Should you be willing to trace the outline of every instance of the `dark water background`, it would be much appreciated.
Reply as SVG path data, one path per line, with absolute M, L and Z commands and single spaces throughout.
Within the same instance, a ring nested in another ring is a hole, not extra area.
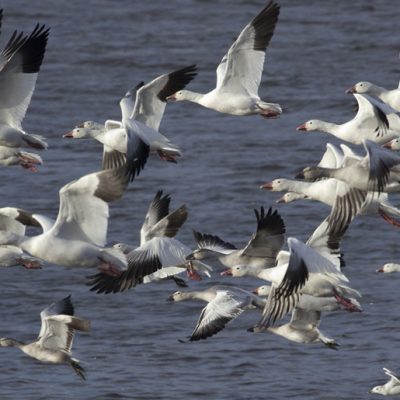
M 87 382 L 81 382 L 67 366 L 49 366 L 29 359 L 15 349 L 0 350 L 0 399 L 247 399 L 367 399 L 369 387 L 384 381 L 383 366 L 399 372 L 399 295 L 400 275 L 378 275 L 374 270 L 386 262 L 400 260 L 399 231 L 377 217 L 361 217 L 351 227 L 342 244 L 348 266 L 345 271 L 353 286 L 363 293 L 361 314 L 340 313 L 324 316 L 320 329 L 342 345 L 337 353 L 318 345 L 301 346 L 270 334 L 253 335 L 245 331 L 259 316 L 247 312 L 214 338 L 198 343 L 182 344 L 176 340 L 191 334 L 200 310 L 200 304 L 169 304 L 165 300 L 176 288 L 171 282 L 140 286 L 124 294 L 103 296 L 90 293 L 84 283 L 89 270 L 49 266 L 37 272 L 16 268 L 1 270 L 0 335 L 28 341 L 36 337 L 40 323 L 39 311 L 71 292 L 77 315 L 93 320 L 91 335 L 76 335 L 73 352 L 87 370 Z M 393 0 L 355 1 L 281 0 L 281 17 L 268 50 L 260 97 L 282 104 L 285 113 L 279 119 L 267 121 L 257 116 L 243 118 L 218 114 L 187 102 L 168 105 L 160 130 L 183 149 L 184 156 L 177 166 L 152 158 L 121 200 L 110 206 L 109 242 L 139 243 L 139 230 L 149 203 L 159 188 L 171 194 L 173 206 L 188 205 L 190 216 L 177 238 L 193 246 L 192 229 L 216 234 L 240 246 L 245 244 L 255 227 L 254 208 L 273 206 L 280 194 L 258 190 L 260 183 L 279 177 L 291 177 L 303 166 L 317 162 L 328 140 L 339 143 L 326 134 L 299 134 L 294 127 L 313 117 L 342 123 L 351 118 L 353 99 L 343 91 L 358 81 L 366 79 L 389 88 L 396 87 L 400 76 L 400 46 L 399 3 Z M 32 102 L 23 124 L 26 131 L 47 136 L 50 147 L 43 155 L 45 164 L 36 175 L 17 168 L 0 168 L 1 206 L 16 206 L 55 217 L 58 209 L 58 190 L 66 183 L 100 167 L 101 147 L 92 141 L 62 141 L 61 135 L 83 120 L 120 119 L 118 102 L 124 92 L 142 80 L 147 81 L 164 73 L 196 62 L 200 73 L 190 88 L 204 93 L 215 85 L 215 68 L 236 35 L 264 5 L 263 1 L 192 0 L 110 1 L 1 0 L 4 10 L 2 44 L 15 28 L 29 32 L 38 21 L 51 27 L 50 39 Z M 330 211 L 323 205 L 300 202 L 278 207 L 287 225 L 287 234 L 305 240 Z M 234 282 L 249 289 L 257 285 L 256 280 L 241 279 Z M 212 283 L 228 281 L 215 275 Z M 391 196 L 396 205 L 399 196 Z

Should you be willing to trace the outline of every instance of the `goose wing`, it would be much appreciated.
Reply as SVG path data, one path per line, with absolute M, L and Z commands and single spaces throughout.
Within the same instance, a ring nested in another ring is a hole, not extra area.
M 25 115 L 31 99 L 35 86 L 38 74 L 43 60 L 49 33 L 49 29 L 39 23 L 28 37 L 24 37 L 20 34 L 14 33 L 2 53 L 2 58 L 8 59 L 0 71 L 0 121 L 17 129 L 21 129 L 21 123 Z
M 127 185 L 127 179 L 124 168 L 118 168 L 89 174 L 67 184 L 59 190 L 60 203 L 58 215 L 55 223 L 49 231 L 49 234 L 71 240 L 81 240 L 89 242 L 101 247 L 105 246 L 109 212 L 108 207 L 108 203 L 119 199 L 122 195 Z
M 279 7 L 274 1 L 270 1 L 266 7 L 248 24 L 247 24 L 222 60 L 217 69 L 217 88 L 223 87 L 228 91 L 241 92 L 258 97 L 258 90 L 261 80 L 265 57 L 266 49 L 273 35 L 279 14 Z
M 192 341 L 196 341 L 210 337 L 214 335 L 223 329 L 229 321 L 239 316 L 244 310 L 240 307 L 241 303 L 234 298 L 231 292 L 224 290 L 218 290 L 215 298 L 204 307 L 194 330 L 189 340 Z
M 168 74 L 164 74 L 137 89 L 136 94 L 136 100 L 130 118 L 137 120 L 157 131 L 159 130 L 159 126 L 166 106 L 166 101 L 167 97 L 183 89 L 197 74 L 195 64 L 175 71 Z
M 266 258 L 271 259 L 271 267 L 275 264 L 276 257 L 283 245 L 284 241 L 285 227 L 283 219 L 276 210 L 273 212 L 271 207 L 266 214 L 263 206 L 261 208 L 259 213 L 256 209 L 254 210 L 257 221 L 257 231 L 243 250 L 243 254 L 249 256 Z

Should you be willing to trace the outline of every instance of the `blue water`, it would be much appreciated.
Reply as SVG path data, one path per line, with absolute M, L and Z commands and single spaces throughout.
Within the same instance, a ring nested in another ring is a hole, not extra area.
M 40 310 L 71 292 L 77 315 L 92 320 L 92 334 L 80 334 L 75 337 L 74 353 L 87 371 L 87 382 L 81 382 L 69 367 L 40 364 L 14 349 L 0 349 L 0 399 L 203 399 L 367 399 L 369 388 L 385 381 L 382 366 L 398 371 L 398 291 L 400 276 L 375 274 L 376 267 L 400 259 L 399 232 L 378 217 L 360 217 L 353 223 L 341 245 L 347 264 L 345 271 L 353 287 L 362 292 L 363 314 L 336 313 L 322 317 L 321 330 L 342 345 L 337 353 L 318 345 L 299 345 L 270 334 L 250 334 L 245 330 L 259 319 L 257 313 L 245 313 L 217 336 L 199 343 L 181 344 L 178 340 L 191 334 L 201 308 L 200 304 L 167 304 L 166 297 L 177 289 L 172 282 L 139 286 L 127 293 L 104 296 L 89 292 L 84 279 L 94 271 L 49 265 L 36 272 L 16 267 L 0 271 L 2 284 L 0 295 L 0 335 L 27 341 L 35 339 L 40 327 Z M 253 208 L 277 206 L 287 225 L 287 234 L 305 240 L 330 211 L 324 206 L 309 202 L 274 205 L 280 194 L 258 190 L 260 184 L 278 177 L 292 177 L 301 167 L 318 161 L 328 141 L 339 143 L 330 136 L 320 133 L 300 134 L 294 128 L 312 117 L 341 123 L 353 117 L 352 97 L 343 92 L 359 80 L 369 80 L 387 88 L 396 87 L 400 78 L 398 2 L 357 0 L 333 2 L 280 0 L 281 16 L 268 50 L 260 95 L 267 100 L 280 103 L 285 111 L 277 120 L 222 115 L 187 102 L 168 105 L 160 130 L 181 147 L 184 155 L 177 166 L 151 158 L 120 201 L 110 206 L 108 242 L 138 243 L 140 228 L 149 203 L 159 188 L 171 194 L 173 207 L 187 204 L 190 216 L 177 238 L 193 247 L 192 229 L 215 234 L 242 247 L 255 229 Z M 14 28 L 28 32 L 39 22 L 51 27 L 50 39 L 36 89 L 23 126 L 29 132 L 46 136 L 50 148 L 42 154 L 45 162 L 36 175 L 17 168 L 0 168 L 2 191 L 1 206 L 16 206 L 55 217 L 58 209 L 58 190 L 68 182 L 101 167 L 101 146 L 89 141 L 68 141 L 60 137 L 83 120 L 120 119 L 119 100 L 128 88 L 169 71 L 196 63 L 200 72 L 189 88 L 205 93 L 215 85 L 215 67 L 245 24 L 266 4 L 262 1 L 154 0 L 150 1 L 52 1 L 2 0 L 4 11 L 1 42 L 5 43 Z M 234 282 L 245 288 L 256 287 L 257 280 L 239 279 Z M 228 281 L 215 275 L 211 283 Z M 397 195 L 390 198 L 399 205 Z

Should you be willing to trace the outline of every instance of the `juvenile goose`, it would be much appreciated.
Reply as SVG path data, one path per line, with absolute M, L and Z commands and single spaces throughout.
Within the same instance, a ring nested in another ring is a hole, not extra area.
M 258 93 L 262 75 L 266 49 L 273 35 L 279 14 L 279 5 L 271 0 L 267 5 L 243 30 L 222 59 L 216 70 L 216 87 L 211 91 L 205 94 L 184 90 L 178 91 L 166 99 L 170 101 L 177 101 L 186 100 L 197 103 L 202 106 L 223 113 L 240 116 L 258 114 L 267 118 L 281 115 L 282 111 L 280 104 L 268 103 L 261 100 Z
M 350 93 L 367 94 L 379 98 L 383 102 L 387 104 L 391 107 L 398 112 L 400 112 L 400 87 L 390 90 L 386 89 L 370 82 L 362 81 L 357 83 L 346 92 Z
M 87 332 L 90 331 L 90 321 L 74 317 L 74 307 L 69 296 L 59 301 L 52 304 L 41 312 L 41 328 L 37 339 L 30 343 L 26 344 L 10 338 L 0 338 L 0 347 L 16 347 L 29 356 L 43 362 L 55 364 L 67 364 L 71 366 L 76 374 L 85 381 L 84 370 L 79 361 L 71 356 L 71 352 L 75 330 Z
M 188 341 L 196 341 L 202 339 L 206 339 L 216 334 L 225 328 L 226 324 L 237 317 L 246 310 L 258 308 L 261 309 L 265 306 L 265 301 L 252 293 L 238 287 L 222 285 L 218 285 L 201 290 L 178 291 L 169 296 L 168 300 L 176 302 L 187 300 L 197 300 L 204 301 L 208 303 L 202 310 L 194 330 Z
M 49 33 L 49 29 L 38 24 L 29 36 L 23 36 L 15 31 L 1 54 L 0 83 L 0 146 L 17 148 L 22 147 L 31 147 L 39 149 L 47 149 L 47 144 L 41 136 L 28 134 L 23 131 L 21 124 L 31 100 L 34 91 L 37 78 L 44 56 Z
M 319 131 L 329 133 L 342 140 L 355 144 L 362 144 L 364 140 L 368 140 L 382 144 L 400 135 L 400 118 L 394 110 L 388 106 L 366 95 L 354 94 L 359 107 L 356 115 L 353 119 L 342 124 L 337 124 L 319 120 L 310 120 L 298 126 L 296 129 L 302 131 Z
M 185 204 L 171 212 L 169 211 L 170 195 L 163 195 L 163 191 L 158 191 L 150 205 L 141 229 L 141 239 L 139 247 L 119 243 L 114 246 L 126 254 L 128 261 L 128 268 L 119 276 L 113 277 L 100 273 L 90 277 L 90 290 L 106 294 L 124 291 L 142 283 L 148 283 L 168 278 L 173 279 L 179 285 L 184 285 L 181 279 L 174 276 L 186 271 L 189 277 L 193 279 L 201 279 L 197 271 L 201 272 L 209 276 L 210 267 L 199 261 L 187 262 L 186 257 L 192 250 L 186 246 L 174 237 L 187 218 L 188 213 Z
M 390 379 L 386 384 L 373 387 L 370 391 L 370 393 L 374 393 L 379 394 L 386 396 L 391 395 L 399 395 L 400 393 L 400 380 L 393 372 L 386 368 L 383 368 L 385 374 L 389 376 L 391 378 Z
M 217 236 L 201 233 L 194 231 L 194 236 L 199 248 L 185 258 L 188 260 L 200 260 L 205 261 L 218 260 L 223 266 L 232 267 L 238 265 L 245 265 L 258 270 L 275 265 L 275 260 L 278 253 L 282 247 L 284 242 L 285 226 L 283 220 L 276 210 L 274 212 L 270 207 L 266 214 L 264 207 L 260 207 L 260 211 L 254 210 L 257 221 L 257 229 L 248 243 L 243 249 L 238 249 L 230 243 L 224 241 Z

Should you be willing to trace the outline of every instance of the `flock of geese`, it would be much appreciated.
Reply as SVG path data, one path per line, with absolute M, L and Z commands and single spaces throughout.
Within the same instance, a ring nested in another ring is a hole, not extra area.
M 387 90 L 368 82 L 358 82 L 348 92 L 356 98 L 358 110 L 354 118 L 342 125 L 313 119 L 299 126 L 298 130 L 327 132 L 344 141 L 365 146 L 365 155 L 356 154 L 344 143 L 339 148 L 329 143 L 319 164 L 303 169 L 294 180 L 279 178 L 260 186 L 266 190 L 286 192 L 278 202 L 283 203 L 304 199 L 320 201 L 332 207 L 330 213 L 304 243 L 293 237 L 287 239 L 288 250 L 283 250 L 285 239 L 285 224 L 277 210 L 261 208 L 255 210 L 256 230 L 245 247 L 239 248 L 213 234 L 193 232 L 197 248 L 192 249 L 174 238 L 188 216 L 185 204 L 171 212 L 169 195 L 158 190 L 150 205 L 140 232 L 140 246 L 117 243 L 111 247 L 106 246 L 109 204 L 121 198 L 126 188 L 139 174 L 153 154 L 168 162 L 176 163 L 181 154 L 180 149 L 158 130 L 167 102 L 186 100 L 219 112 L 238 116 L 259 115 L 265 118 L 278 117 L 282 112 L 281 105 L 260 100 L 258 92 L 263 70 L 266 49 L 273 35 L 279 14 L 279 5 L 271 0 L 241 32 L 217 67 L 216 87 L 205 95 L 184 89 L 196 75 L 196 66 L 192 65 L 160 76 L 148 83 L 142 82 L 126 93 L 120 102 L 121 121 L 107 120 L 103 123 L 86 121 L 63 136 L 72 139 L 92 138 L 103 144 L 102 169 L 67 184 L 59 190 L 60 205 L 56 220 L 12 207 L 0 208 L 0 265 L 4 267 L 19 265 L 33 269 L 42 267 L 44 263 L 98 269 L 88 280 L 90 290 L 99 293 L 118 293 L 138 285 L 171 278 L 178 286 L 187 287 L 187 278 L 198 280 L 218 272 L 222 275 L 236 277 L 251 276 L 267 282 L 252 292 L 230 285 L 211 286 L 203 290 L 178 290 L 169 297 L 169 301 L 199 300 L 206 304 L 188 341 L 205 339 L 220 332 L 229 322 L 248 310 L 260 310 L 259 320 L 248 330 L 254 332 L 270 332 L 298 343 L 321 343 L 335 350 L 340 344 L 319 330 L 322 312 L 344 311 L 361 312 L 359 292 L 351 287 L 340 267 L 344 266 L 339 243 L 357 214 L 378 213 L 389 223 L 399 227 L 400 211 L 389 202 L 388 193 L 400 191 L 400 158 L 395 151 L 400 149 L 400 89 Z M 23 131 L 21 124 L 30 102 L 45 52 L 49 31 L 44 25 L 37 25 L 29 36 L 15 31 L 0 54 L 0 164 L 36 171 L 43 159 L 38 154 L 27 152 L 23 148 L 47 149 L 45 138 Z M 74 308 L 69 295 L 41 311 L 41 330 L 36 340 L 28 344 L 7 338 L 0 339 L 0 347 L 15 346 L 31 357 L 44 362 L 69 364 L 80 377 L 85 379 L 84 369 L 70 353 L 75 331 L 90 331 L 90 322 L 74 316 Z M 384 370 L 391 378 L 385 385 L 374 387 L 372 393 L 400 394 L 400 381 L 390 370 Z M 389 273 L 400 269 L 397 264 L 387 264 L 378 271 Z M 41 230 L 36 236 L 26 236 L 26 226 Z M 279 321 L 290 313 L 291 321 L 278 325 Z

